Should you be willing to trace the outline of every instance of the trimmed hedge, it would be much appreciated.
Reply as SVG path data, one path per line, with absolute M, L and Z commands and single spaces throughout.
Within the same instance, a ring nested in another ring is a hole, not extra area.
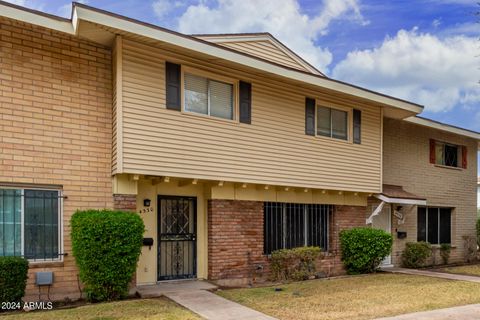
M 84 285 L 87 299 L 91 301 L 97 301 L 114 300 L 127 297 L 129 284 L 135 272 L 141 250 L 144 230 L 144 225 L 140 216 L 132 212 L 105 210 L 89 210 L 87 211 L 78 211 L 71 217 L 72 245 L 73 254 L 79 269 L 79 276 Z
M 282 249 L 272 252 L 271 257 L 271 267 L 273 280 L 293 280 L 297 281 L 306 280 L 315 275 L 316 269 L 315 261 L 321 254 L 321 249 L 318 247 L 297 247 L 299 248 L 287 249 Z
M 432 254 L 432 248 L 430 244 L 425 242 L 407 242 L 401 257 L 402 259 L 402 266 L 406 268 L 418 268 L 424 266 L 427 260 Z
M 391 252 L 393 240 L 392 236 L 388 233 L 382 230 L 365 227 L 361 228 L 355 228 L 348 230 L 344 230 L 340 232 L 340 238 L 342 254 L 342 260 L 349 274 L 358 274 L 374 272 L 379 266 L 383 259 L 385 259 Z
M 28 275 L 28 262 L 26 259 L 19 257 L 0 257 L 0 302 L 20 302 L 25 293 L 25 291 Z

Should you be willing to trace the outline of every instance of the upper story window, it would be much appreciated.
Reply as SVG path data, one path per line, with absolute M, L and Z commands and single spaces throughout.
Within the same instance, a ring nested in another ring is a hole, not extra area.
M 234 88 L 233 84 L 210 79 L 200 76 L 188 73 L 184 73 L 184 111 L 202 114 L 220 118 L 234 120 Z
M 430 162 L 437 165 L 458 168 L 466 168 L 467 164 L 467 147 L 438 141 L 432 140 L 430 142 Z
M 362 111 L 359 109 L 344 107 L 327 107 L 320 105 L 318 105 L 316 99 L 312 98 L 306 97 L 305 102 L 305 134 L 312 136 L 320 136 L 353 142 L 355 144 L 362 144 Z
M 449 144 L 440 142 L 436 142 L 436 164 L 448 166 L 453 167 L 458 167 L 459 161 L 459 147 L 456 145 Z
M 344 140 L 348 140 L 348 112 L 342 110 L 320 106 L 317 106 L 317 135 L 319 135 Z
M 229 120 L 236 120 L 238 116 L 238 123 L 251 124 L 252 110 L 252 84 L 241 80 L 237 80 L 215 75 L 202 76 L 207 73 L 167 61 L 165 64 L 165 86 L 166 108 L 172 110 L 189 112 Z
M 60 239 L 61 231 L 60 214 L 61 210 L 60 199 L 60 192 L 57 190 L 42 190 L 14 189 L 0 188 L 0 256 L 22 256 L 28 259 L 37 260 L 58 260 L 60 252 Z

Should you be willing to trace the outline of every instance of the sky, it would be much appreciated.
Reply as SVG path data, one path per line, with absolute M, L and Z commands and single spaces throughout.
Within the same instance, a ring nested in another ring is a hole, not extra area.
M 475 14 L 480 8 L 476 0 L 229 0 L 123 0 L 84 0 L 79 2 L 185 33 L 269 32 L 294 51 L 330 77 L 424 105 L 426 109 L 421 116 L 480 132 L 480 16 Z M 69 18 L 71 12 L 71 2 L 66 0 L 8 0 L 10 2 Z

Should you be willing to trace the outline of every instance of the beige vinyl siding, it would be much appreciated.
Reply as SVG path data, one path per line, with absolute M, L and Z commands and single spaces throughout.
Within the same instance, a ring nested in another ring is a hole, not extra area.
M 124 39 L 123 54 L 123 124 L 123 172 L 163 176 L 217 180 L 275 185 L 293 186 L 364 192 L 379 192 L 381 183 L 381 108 L 343 101 L 319 92 L 314 92 L 292 86 L 281 85 L 263 78 L 256 78 L 234 70 L 224 70 L 221 66 L 193 63 L 194 59 L 143 45 Z M 212 72 L 216 70 L 219 74 L 252 82 L 252 124 L 248 125 L 165 109 L 165 56 L 171 61 Z M 363 111 L 362 144 L 358 145 L 326 138 L 307 136 L 304 129 L 305 96 L 317 95 L 324 105 L 340 105 L 359 108 Z
M 117 173 L 117 85 L 113 85 L 112 94 L 112 175 Z M 113 83 L 115 84 L 117 77 L 117 64 L 116 53 L 114 50 L 113 55 L 114 57 L 113 62 L 112 73 Z
M 298 69 L 304 71 L 310 71 L 296 61 L 271 42 L 266 40 L 264 41 L 247 41 L 231 42 L 217 43 L 220 45 L 242 52 L 264 59 L 271 61 L 278 64 L 284 65 L 288 67 Z

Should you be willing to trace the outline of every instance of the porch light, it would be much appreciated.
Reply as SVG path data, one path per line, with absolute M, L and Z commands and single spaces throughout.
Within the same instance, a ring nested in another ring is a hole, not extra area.
M 143 200 L 144 206 L 145 207 L 150 207 L 151 203 L 151 200 L 149 199 L 145 199 Z

